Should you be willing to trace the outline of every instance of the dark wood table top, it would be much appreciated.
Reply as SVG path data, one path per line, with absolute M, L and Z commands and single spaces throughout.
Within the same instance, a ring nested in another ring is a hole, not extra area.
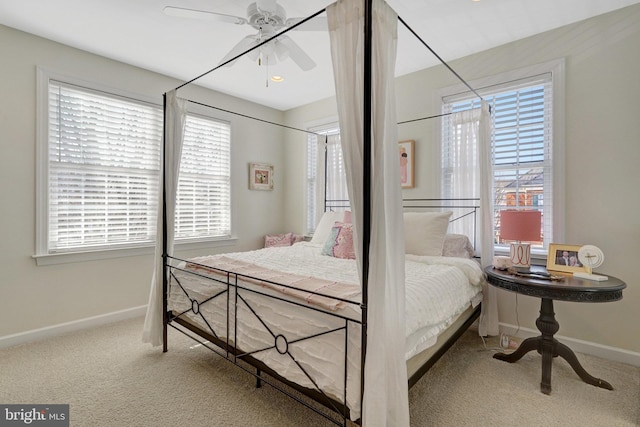
M 623 280 L 601 273 L 609 277 L 607 281 L 596 281 L 578 278 L 570 274 L 564 275 L 564 281 L 553 281 L 540 278 L 523 277 L 512 274 L 507 271 L 495 269 L 489 265 L 485 270 L 488 282 L 494 286 L 522 294 L 542 298 L 546 298 L 554 300 L 584 302 L 610 302 L 622 299 L 622 290 L 627 287 Z M 531 272 L 548 272 L 544 266 L 531 266 Z M 564 273 L 556 273 L 559 275 Z

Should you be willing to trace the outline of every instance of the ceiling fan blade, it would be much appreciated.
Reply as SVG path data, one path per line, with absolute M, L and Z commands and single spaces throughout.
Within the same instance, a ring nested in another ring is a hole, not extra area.
M 222 64 L 240 54 L 255 46 L 260 43 L 260 40 L 256 39 L 257 36 L 251 35 L 245 37 L 232 48 L 227 54 L 218 64 Z M 247 55 L 253 60 L 257 59 L 259 53 L 257 48 Z M 235 60 L 225 65 L 228 66 L 232 66 L 236 62 Z
M 247 24 L 247 20 L 244 18 L 236 16 L 223 14 L 201 10 L 190 9 L 170 6 L 166 6 L 163 10 L 166 15 L 185 18 L 198 19 L 210 21 L 230 23 L 240 25 Z
M 290 56 L 290 50 L 287 46 L 287 45 L 279 42 L 279 40 L 275 40 L 274 46 L 273 51 L 274 51 L 276 55 L 278 60 L 282 62 Z
M 276 44 L 277 46 L 279 44 L 285 47 L 288 52 L 289 57 L 304 71 L 308 71 L 312 69 L 316 66 L 316 63 L 304 52 L 300 46 L 287 36 L 282 36 L 277 39 Z M 281 50 L 279 46 L 276 50 L 277 51 Z
M 300 31 L 328 31 L 327 18 L 323 16 L 318 16 L 314 18 L 297 27 L 293 30 Z M 307 19 L 302 17 L 297 17 L 293 18 L 288 18 L 285 25 L 288 27 L 292 26 L 305 19 Z

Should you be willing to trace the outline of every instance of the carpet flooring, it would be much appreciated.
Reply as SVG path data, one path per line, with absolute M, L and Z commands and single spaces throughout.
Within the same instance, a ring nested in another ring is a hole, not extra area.
M 253 377 L 177 332 L 170 329 L 168 353 L 140 342 L 143 320 L 138 318 L 65 335 L 56 338 L 0 350 L 0 403 L 41 404 L 65 403 L 70 405 L 70 425 L 91 427 L 150 426 L 243 426 L 328 426 L 335 425 L 267 385 L 256 389 Z M 498 343 L 491 339 L 484 343 L 472 327 L 409 392 L 411 427 L 452 426 L 640 426 L 640 368 L 581 354 L 577 357 L 588 372 L 611 383 L 614 387 L 613 392 L 583 383 L 564 359 L 554 358 L 552 376 L 552 395 L 540 393 L 540 356 L 534 352 L 527 353 L 518 363 L 510 364 L 492 358 L 492 347 Z

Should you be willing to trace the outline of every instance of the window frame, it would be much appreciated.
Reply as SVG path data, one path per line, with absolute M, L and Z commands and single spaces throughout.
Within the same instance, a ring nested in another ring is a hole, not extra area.
M 89 91 L 95 91 L 151 105 L 162 110 L 162 106 L 156 99 L 136 93 L 132 93 L 99 83 L 78 77 L 60 73 L 38 66 L 36 72 L 36 172 L 35 253 L 33 257 L 38 265 L 49 265 L 153 254 L 156 242 L 151 242 L 113 247 L 105 246 L 94 249 L 77 249 L 50 254 L 48 245 L 49 211 L 49 194 L 48 190 L 49 174 L 49 84 L 50 80 L 85 88 Z M 237 240 L 234 229 L 234 210 L 233 185 L 230 181 L 231 232 L 230 236 L 187 239 L 175 239 L 176 250 L 194 250 L 208 247 L 227 246 L 235 244 Z M 231 136 L 233 133 L 233 122 L 208 115 L 196 108 L 190 114 L 229 124 Z M 232 144 L 230 144 L 230 168 L 233 160 Z
M 551 73 L 552 101 L 552 144 L 551 148 L 552 164 L 552 232 L 554 241 L 564 241 L 565 235 L 565 176 L 564 171 L 565 153 L 565 63 L 564 58 L 554 60 L 474 80 L 468 83 L 482 95 L 483 89 L 489 89 L 496 86 L 502 86 L 509 82 L 528 79 L 534 76 Z M 434 109 L 441 112 L 444 104 L 443 99 L 452 97 L 470 91 L 461 83 L 438 90 L 434 97 Z M 442 121 L 438 120 L 434 128 L 434 141 L 438 141 L 436 152 L 437 158 L 442 159 Z M 546 259 L 547 253 L 547 247 L 541 249 L 532 250 L 532 257 L 540 259 Z M 508 246 L 496 244 L 494 248 L 496 254 L 503 254 L 508 253 Z M 439 182 L 435 183 L 436 188 L 442 188 L 441 173 L 437 177 Z M 440 162 L 438 167 L 443 167 Z

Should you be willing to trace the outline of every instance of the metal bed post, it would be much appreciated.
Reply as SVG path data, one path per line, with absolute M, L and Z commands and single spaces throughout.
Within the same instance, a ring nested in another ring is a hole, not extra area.
M 163 121 L 162 168 L 162 214 L 163 228 L 162 259 L 163 265 L 162 269 L 163 315 L 163 352 L 168 352 L 168 346 L 167 341 L 168 333 L 168 302 L 167 298 L 168 286 L 168 270 L 167 265 L 168 247 L 167 224 L 166 188 L 166 142 L 167 122 L 166 118 L 167 110 L 166 92 L 163 95 Z
M 371 153 L 372 131 L 372 101 L 371 97 L 372 81 L 372 0 L 364 0 L 364 64 L 363 121 L 363 141 L 364 145 L 363 166 L 363 236 L 362 259 L 362 295 L 361 368 L 361 397 L 360 401 L 362 418 L 364 414 L 363 407 L 365 384 L 365 371 L 367 340 L 368 294 L 369 261 L 371 222 Z

